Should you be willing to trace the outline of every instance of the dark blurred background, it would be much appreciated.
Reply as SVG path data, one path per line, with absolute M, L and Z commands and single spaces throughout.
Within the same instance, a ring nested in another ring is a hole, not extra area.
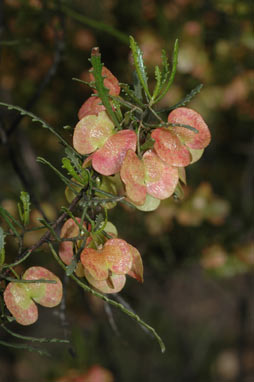
M 66 309 L 62 306 L 48 313 L 41 308 L 39 321 L 30 328 L 11 327 L 17 331 L 26 335 L 61 337 L 70 336 L 73 343 L 69 346 L 48 345 L 53 358 L 45 358 L 33 353 L 0 348 L 0 382 L 95 381 L 244 382 L 254 382 L 254 241 L 253 237 L 254 117 L 254 5 L 252 0 L 156 0 L 96 0 L 90 1 L 6 0 L 0 2 L 0 101 L 20 106 L 33 112 L 53 126 L 71 142 L 71 131 L 62 127 L 76 125 L 78 108 L 90 94 L 89 88 L 73 80 L 73 76 L 88 81 L 89 59 L 91 47 L 99 46 L 104 64 L 123 82 L 132 83 L 132 70 L 127 35 L 134 36 L 144 53 L 144 57 L 153 87 L 153 67 L 160 64 L 161 49 L 166 49 L 171 58 L 175 38 L 179 38 L 179 63 L 175 81 L 166 97 L 159 106 L 164 107 L 177 103 L 196 86 L 203 82 L 204 87 L 188 106 L 199 112 L 207 122 L 212 134 L 212 141 L 200 161 L 187 168 L 187 185 L 183 200 L 163 202 L 157 211 L 148 213 L 124 209 L 120 206 L 110 212 L 109 218 L 117 226 L 120 236 L 138 248 L 142 255 L 145 269 L 145 281 L 143 286 L 130 279 L 120 295 L 141 317 L 155 328 L 165 341 L 167 353 L 161 354 L 157 343 L 131 319 L 81 291 L 70 281 L 64 280 L 66 288 Z M 32 219 L 35 226 L 42 209 L 50 219 L 54 219 L 62 205 L 66 205 L 63 184 L 51 171 L 36 162 L 36 156 L 44 156 L 60 169 L 63 149 L 54 136 L 27 118 L 20 118 L 19 114 L 0 107 L 1 153 L 1 176 L 0 199 L 3 206 L 16 215 L 16 202 L 22 189 L 30 191 L 33 201 Z M 33 257 L 33 264 L 46 265 L 64 278 L 48 253 L 44 250 Z M 87 370 L 97 364 L 108 370 L 100 380 L 88 379 Z M 25 244 L 30 245 L 39 238 L 34 233 L 27 236 Z M 9 256 L 15 258 L 15 246 L 9 242 Z M 0 332 L 1 339 L 12 341 L 5 333 Z

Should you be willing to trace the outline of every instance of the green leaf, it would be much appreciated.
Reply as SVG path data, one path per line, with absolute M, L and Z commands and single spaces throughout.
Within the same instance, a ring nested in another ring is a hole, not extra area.
M 168 58 L 165 50 L 162 50 L 162 84 L 163 86 L 166 82 L 170 74 Z
M 112 103 L 115 109 L 115 112 L 119 121 L 122 121 L 123 117 L 123 114 L 122 114 L 120 102 L 117 97 L 116 97 L 112 99 Z
M 52 235 L 56 240 L 56 241 L 60 241 L 60 239 L 57 234 L 51 226 L 50 223 L 49 223 L 43 218 L 38 218 L 37 220 L 41 223 L 50 231 Z
M 49 338 L 39 338 L 27 336 L 24 336 L 18 333 L 16 333 L 12 331 L 4 325 L 1 325 L 2 328 L 7 332 L 14 337 L 24 340 L 32 342 L 47 343 L 67 343 L 71 342 L 69 340 L 53 338 L 47 339 Z
M 72 80 L 75 81 L 79 82 L 92 88 L 94 88 L 95 84 L 95 83 L 94 81 L 90 81 L 90 82 L 82 80 L 78 78 L 73 77 Z
M 3 230 L 1 226 L 0 228 L 0 266 L 4 264 L 5 258 L 5 248 L 4 250 L 5 242 L 5 236 L 6 236 L 4 231 Z
M 68 172 L 68 174 L 78 181 L 83 183 L 81 178 L 74 168 L 69 158 L 64 157 L 63 159 L 62 157 L 62 167 L 66 169 Z
M 148 78 L 146 72 L 146 68 L 143 61 L 143 55 L 141 50 L 136 42 L 132 36 L 130 36 L 130 47 L 132 51 L 132 54 L 137 75 L 146 95 L 147 99 L 151 99 L 151 96 L 148 87 Z
M 69 148 L 66 148 L 65 151 L 66 156 L 68 157 L 77 170 L 78 170 L 82 167 L 82 163 L 80 159 L 79 160 L 79 155 L 76 154 L 78 153 L 71 151 L 73 150 L 69 150 Z
M 156 98 L 159 93 L 161 89 L 162 81 L 162 75 L 160 70 L 158 66 L 156 64 L 155 69 L 155 75 L 156 83 L 153 93 L 152 97 L 152 101 Z
M 177 65 L 178 59 L 178 39 L 176 39 L 174 46 L 172 68 L 170 76 L 167 83 L 161 93 L 158 97 L 154 102 L 155 103 L 159 101 L 165 96 L 173 82 L 175 77 Z
M 112 194 L 98 188 L 94 187 L 93 186 L 93 190 L 97 193 L 103 195 L 105 195 L 108 199 L 103 200 L 106 202 L 120 202 L 132 208 L 135 208 L 135 205 L 131 203 L 124 199 L 126 198 L 121 196 L 116 196 Z M 100 198 L 100 202 L 103 202 L 102 198 L 101 200 Z M 84 203 L 87 204 L 87 202 Z
M 0 249 L 0 267 L 4 264 L 5 258 L 5 250 L 4 247 L 1 251 Z
M 113 110 L 110 102 L 109 91 L 104 85 L 104 79 L 102 75 L 102 69 L 103 65 L 101 62 L 101 55 L 98 48 L 93 48 L 90 61 L 92 65 L 93 69 L 92 73 L 95 79 L 95 84 L 97 92 L 98 90 L 98 95 L 106 109 L 107 112 L 115 125 L 119 128 L 121 127 L 117 118 L 116 114 Z
M 195 133 L 196 133 L 200 132 L 195 128 L 193 126 L 179 123 L 169 123 L 161 125 L 164 126 L 178 127 L 182 127 L 192 131 Z
M 13 224 L 13 222 L 20 228 L 22 229 L 22 227 L 18 221 L 6 210 L 2 207 L 0 205 L 0 214 L 5 221 L 9 226 L 13 233 L 18 237 L 20 237 L 20 235 Z
M 10 264 L 4 264 L 2 268 L 10 268 L 15 266 L 18 265 L 24 261 L 29 257 L 32 252 L 31 250 L 28 250 L 22 258 Z
M 80 155 L 73 151 L 66 147 L 65 152 L 67 156 L 70 160 L 76 170 L 81 177 L 82 181 L 82 183 L 86 185 L 89 177 L 88 174 L 87 169 L 83 168 L 82 166 L 82 162 L 80 159 Z
M 142 108 L 143 106 L 143 104 L 141 100 L 136 96 L 135 91 L 134 91 L 130 88 L 128 84 L 122 83 L 120 83 L 121 87 L 121 88 L 125 94 L 129 97 L 130 100 L 137 104 Z
M 21 204 L 19 202 L 18 205 L 18 209 L 21 221 L 22 221 L 25 227 L 28 223 L 29 225 L 30 209 L 30 196 L 27 192 L 23 191 L 21 191 L 20 200 L 21 198 L 22 206 L 21 208 Z
M 193 89 L 192 89 L 190 93 L 186 95 L 186 97 L 178 103 L 168 108 L 162 109 L 158 111 L 158 113 L 169 112 L 177 108 L 184 106 L 190 102 L 194 96 L 195 96 L 200 92 L 203 87 L 203 84 L 200 84 Z
M 11 282 L 25 284 L 42 283 L 56 284 L 58 282 L 54 280 L 41 279 L 29 280 L 22 279 L 18 279 L 10 277 L 4 277 L 4 279 Z
M 102 224 L 104 221 L 104 217 L 102 213 L 100 213 L 96 215 L 94 230 L 95 231 L 99 230 L 100 229 Z
M 146 140 L 145 143 L 141 146 L 141 150 L 144 151 L 152 148 L 154 144 L 155 140 L 151 138 L 150 138 Z
M 37 352 L 41 355 L 43 355 L 50 356 L 50 355 L 47 351 L 30 346 L 26 344 L 22 344 L 12 343 L 0 340 L 0 345 L 17 349 L 21 349 L 26 350 L 32 352 Z
M 142 92 L 142 87 L 141 83 L 139 79 L 136 71 L 134 71 L 133 74 L 133 81 L 134 89 L 134 93 L 137 99 L 141 100 L 141 102 L 143 97 Z
M 4 230 L 3 231 L 2 227 L 0 227 L 0 250 L 4 249 L 5 243 L 5 235 L 6 237 Z

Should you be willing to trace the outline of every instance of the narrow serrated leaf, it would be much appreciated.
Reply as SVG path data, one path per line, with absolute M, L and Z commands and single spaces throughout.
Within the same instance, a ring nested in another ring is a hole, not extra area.
M 47 343 L 67 343 L 71 342 L 69 340 L 53 338 L 47 339 L 49 338 L 40 338 L 28 336 L 25 336 L 18 333 L 12 331 L 4 325 L 1 325 L 2 328 L 7 332 L 14 337 L 24 340 L 32 342 Z
M 114 107 L 115 111 L 116 115 L 117 113 L 118 120 L 121 120 L 122 122 L 123 116 L 121 109 L 121 105 L 117 98 L 118 97 L 116 97 L 112 99 L 112 103 Z
M 86 81 L 73 77 L 72 80 L 78 82 L 79 82 L 92 88 L 93 89 L 95 85 L 95 82 L 93 81 L 89 81 L 91 82 Z
M 64 157 L 63 159 L 62 157 L 62 167 L 66 169 L 69 175 L 71 176 L 79 182 L 83 182 L 80 176 L 76 171 L 73 166 L 69 158 Z
M 156 102 L 160 101 L 166 94 L 168 91 L 174 80 L 176 72 L 177 65 L 178 59 L 178 39 L 175 40 L 175 41 L 173 53 L 172 67 L 170 75 L 168 81 L 165 85 L 164 88 L 158 97 L 155 101 Z
M 21 191 L 21 193 L 20 198 L 22 203 L 23 211 L 22 210 L 21 206 L 18 203 L 18 207 L 20 206 L 19 211 L 22 220 L 25 227 L 28 223 L 29 225 L 30 209 L 30 196 L 27 192 L 23 191 Z
M 18 237 L 20 237 L 20 235 L 16 229 L 13 224 L 13 221 L 19 228 L 23 228 L 22 227 L 18 221 L 6 210 L 2 207 L 0 207 L 0 214 L 5 221 L 9 226 L 13 233 Z
M 178 103 L 174 105 L 169 108 L 163 109 L 159 111 L 159 113 L 164 112 L 169 112 L 177 108 L 182 107 L 189 103 L 193 98 L 194 97 L 199 93 L 200 93 L 201 89 L 203 88 L 203 84 L 199 84 L 199 85 L 195 87 L 195 88 L 191 90 L 191 92 L 187 94 L 185 98 Z
M 145 143 L 141 146 L 141 151 L 144 151 L 152 148 L 154 144 L 155 140 L 151 138 L 147 139 Z
M 79 154 L 78 154 L 72 150 L 68 149 L 70 148 L 65 148 L 65 153 L 66 155 L 70 160 L 75 167 L 77 171 L 82 167 L 82 163 L 79 158 L 80 158 Z
M 170 73 L 169 66 L 168 58 L 165 50 L 162 50 L 162 57 L 161 55 L 162 59 L 162 84 L 164 85 L 168 78 Z
M 141 100 L 136 96 L 135 91 L 134 91 L 130 88 L 128 84 L 122 83 L 120 83 L 121 87 L 124 92 L 129 98 L 132 102 L 133 101 L 141 107 L 143 107 L 143 104 Z
M 5 280 L 15 283 L 28 284 L 39 283 L 43 283 L 56 284 L 57 282 L 58 281 L 52 280 L 40 279 L 28 280 L 22 279 L 18 279 L 10 277 L 4 277 Z
M 0 340 L 0 345 L 17 349 L 21 349 L 26 350 L 32 352 L 37 352 L 41 355 L 51 356 L 49 355 L 51 354 L 42 349 L 40 349 L 30 346 L 26 344 L 20 344 L 12 343 Z
M 102 221 L 103 223 L 104 219 L 103 213 L 102 215 L 101 213 L 97 215 L 95 221 L 95 225 L 94 230 L 96 231 L 100 229 L 101 227 Z M 100 201 L 101 203 L 101 200 Z
M 45 226 L 51 233 L 54 238 L 58 241 L 60 241 L 60 239 L 57 234 L 49 223 L 43 218 L 38 218 L 37 220 Z
M 10 264 L 7 264 L 3 265 L 2 269 L 3 268 L 9 268 L 14 267 L 18 265 L 24 261 L 29 257 L 32 252 L 31 250 L 28 250 L 26 254 L 20 259 Z
M 109 91 L 104 85 L 104 79 L 102 75 L 102 69 L 103 65 L 101 62 L 101 55 L 99 52 L 98 48 L 93 48 L 90 60 L 91 63 L 93 68 L 93 73 L 92 71 L 95 81 L 96 89 L 98 93 L 99 98 L 101 99 L 102 103 L 105 107 L 107 112 L 115 125 L 119 128 L 121 127 L 117 118 L 116 114 L 113 110 L 110 102 Z
M 0 228 L 0 250 L 2 250 L 4 248 L 5 244 L 5 237 L 6 235 L 3 229 L 2 228 L 1 226 Z
M 159 67 L 156 64 L 155 69 L 155 74 L 156 84 L 153 92 L 152 99 L 152 100 L 156 99 L 156 98 L 158 95 L 161 89 L 162 81 L 162 75 Z M 151 106 L 151 103 L 150 104 Z
M 134 91 L 135 97 L 141 101 L 142 103 L 142 96 L 143 98 L 142 91 L 142 87 L 141 83 L 137 74 L 137 71 L 134 71 L 133 74 L 133 81 Z
M 130 35 L 130 47 L 132 51 L 132 54 L 136 71 L 140 82 L 143 88 L 146 95 L 147 99 L 151 99 L 151 96 L 148 87 L 148 76 L 147 78 L 146 68 L 143 61 L 143 56 L 142 52 L 134 38 Z
M 192 131 L 195 133 L 196 133 L 200 132 L 195 128 L 193 126 L 179 123 L 169 123 L 161 125 L 163 126 L 167 125 L 165 126 L 178 127 L 182 127 Z
M 69 160 L 70 160 L 76 171 L 79 175 L 80 179 L 76 179 L 84 185 L 86 185 L 88 182 L 89 176 L 88 171 L 87 169 L 82 167 L 82 163 L 78 156 L 77 157 L 76 153 L 66 148 L 65 151 L 66 154 Z
M 14 223 L 20 228 L 22 228 L 22 226 L 20 222 L 10 214 L 7 210 L 0 206 L 0 215 L 2 215 L 2 213 L 3 213 L 11 219 L 13 223 Z
M 0 269 L 2 265 L 3 265 L 5 261 L 5 250 L 4 247 L 1 251 L 0 249 Z

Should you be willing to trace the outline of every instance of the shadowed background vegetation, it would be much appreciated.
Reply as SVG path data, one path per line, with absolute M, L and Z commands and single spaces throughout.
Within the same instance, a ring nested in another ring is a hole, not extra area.
M 120 236 L 138 248 L 142 255 L 145 269 L 143 286 L 129 279 L 120 297 L 159 332 L 165 342 L 167 351 L 162 355 L 156 342 L 137 324 L 93 297 L 84 293 L 60 272 L 49 253 L 43 249 L 25 264 L 46 265 L 61 277 L 66 287 L 65 306 L 61 305 L 54 313 L 41 310 L 39 321 L 30 328 L 14 328 L 27 335 L 60 337 L 71 336 L 72 342 L 70 346 L 51 345 L 52 358 L 40 358 L 38 354 L 0 348 L 0 382 L 33 381 L 78 381 L 75 374 L 86 373 L 91 366 L 98 364 L 108 370 L 100 381 L 251 382 L 254 378 L 254 309 L 253 298 L 254 286 L 253 193 L 254 139 L 253 131 L 254 109 L 254 46 L 253 29 L 254 7 L 251 0 L 171 0 L 95 0 L 91 1 L 7 0 L 0 2 L 0 101 L 15 104 L 33 112 L 49 123 L 70 142 L 80 106 L 90 94 L 89 88 L 71 78 L 75 77 L 87 81 L 91 48 L 99 45 L 104 64 L 116 75 L 120 82 L 132 83 L 132 68 L 128 36 L 133 35 L 143 51 L 150 78 L 150 87 L 154 86 L 154 65 L 160 65 L 162 48 L 171 56 L 175 39 L 179 38 L 179 59 L 176 80 L 159 106 L 166 107 L 175 104 L 200 83 L 205 85 L 188 106 L 199 112 L 207 122 L 212 134 L 212 141 L 201 160 L 187 169 L 187 186 L 182 200 L 163 202 L 158 210 L 146 214 L 120 207 L 110 211 L 109 218 L 118 228 Z M 61 206 L 66 204 L 63 184 L 51 171 L 36 162 L 36 156 L 45 157 L 60 169 L 63 149 L 54 136 L 27 118 L 0 107 L 1 159 L 0 173 L 1 177 L 0 200 L 3 207 L 15 214 L 21 188 L 30 192 L 33 204 L 32 220 L 35 226 L 42 210 L 51 220 L 56 217 Z M 26 238 L 27 247 L 39 239 L 34 233 Z M 15 245 L 8 243 L 10 259 L 15 258 Z M 1 339 L 10 340 L 5 332 L 0 332 Z M 80 381 L 96 381 L 85 376 Z

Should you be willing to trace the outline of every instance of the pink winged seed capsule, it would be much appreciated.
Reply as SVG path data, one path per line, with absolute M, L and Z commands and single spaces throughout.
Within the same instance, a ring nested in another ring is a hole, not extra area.
M 120 170 L 120 174 L 121 178 L 125 185 L 126 189 L 126 193 L 130 200 L 131 200 L 137 204 L 141 205 L 145 203 L 146 196 L 145 175 L 145 170 L 144 163 L 139 159 L 134 150 L 129 150 L 126 155 Z
M 124 240 L 118 239 L 111 239 L 106 242 L 102 250 L 97 250 L 90 248 L 86 248 L 82 251 L 81 258 L 81 262 L 86 270 L 90 273 L 92 277 L 98 280 L 103 280 L 107 279 L 109 274 L 109 270 L 116 274 L 125 274 L 129 272 L 131 268 L 132 264 L 132 255 L 128 244 Z
M 174 110 L 169 114 L 168 119 L 169 123 L 177 124 L 175 123 L 187 125 L 194 127 L 198 131 L 197 133 L 186 128 L 178 126 L 174 127 L 174 132 L 184 141 L 185 145 L 192 149 L 202 149 L 208 146 L 211 139 L 211 135 L 207 125 L 203 119 L 200 114 L 189 108 L 181 107 Z
M 104 254 L 102 250 L 98 250 L 91 248 L 85 248 L 82 252 L 80 258 L 81 262 L 85 269 L 86 270 L 90 273 L 91 277 L 92 277 L 97 280 L 106 280 L 108 277 L 108 270 L 109 270 Z
M 23 276 L 23 280 L 36 280 L 40 279 L 51 280 L 56 281 L 56 283 L 36 283 L 26 284 L 26 287 L 29 292 L 31 298 L 36 302 L 41 305 L 45 307 L 54 307 L 58 305 L 61 301 L 63 292 L 62 284 L 59 278 L 50 271 L 42 267 L 34 266 L 27 269 Z
M 91 161 L 94 169 L 99 173 L 106 176 L 110 176 L 119 172 L 126 153 L 129 149 L 136 150 L 136 146 L 137 138 L 136 133 L 132 130 L 123 130 L 116 132 L 114 130 L 114 125 L 104 110 L 97 115 L 90 115 L 85 117 L 79 121 L 74 130 L 73 143 L 74 148 L 82 155 L 91 154 L 84 162 L 85 167 Z
M 129 244 L 125 241 L 121 239 L 115 238 L 116 239 L 111 239 L 106 242 L 103 249 L 104 256 L 109 268 L 113 273 L 118 274 L 125 274 L 129 272 L 132 266 L 133 256 Z
M 127 274 L 132 277 L 136 279 L 140 282 L 143 282 L 143 265 L 141 256 L 139 252 L 136 248 L 129 244 L 125 241 L 121 239 L 110 239 L 105 243 L 104 248 L 104 253 L 106 257 L 106 260 L 110 267 L 110 270 L 115 274 Z
M 82 251 L 81 258 L 81 262 L 84 267 L 84 273 L 89 283 L 104 293 L 116 293 L 122 289 L 125 283 L 125 274 L 137 279 L 138 281 L 143 282 L 143 269 L 142 260 L 138 250 L 130 245 L 125 241 L 121 239 L 109 239 L 105 244 L 103 248 L 99 250 L 97 250 L 90 248 L 86 248 Z
M 109 137 L 103 146 L 92 155 L 92 165 L 95 170 L 99 173 L 103 175 L 108 176 L 115 174 L 119 172 L 124 159 L 128 150 L 136 150 L 136 144 L 137 138 L 136 133 L 132 130 L 122 130 Z
M 25 326 L 30 325 L 37 321 L 38 317 L 38 309 L 36 305 L 32 300 L 23 284 L 19 283 L 10 282 L 6 288 L 3 295 L 6 306 L 18 323 Z
M 172 195 L 178 182 L 179 177 L 177 168 L 168 165 L 159 158 L 153 150 L 146 151 L 141 161 L 133 151 L 129 150 L 123 163 L 120 174 L 123 181 L 125 183 L 127 196 L 137 205 L 144 205 L 146 198 L 146 193 L 157 199 L 163 200 Z
M 38 309 L 35 303 L 36 302 L 46 307 L 53 307 L 59 304 L 62 298 L 62 284 L 59 278 L 45 268 L 34 266 L 36 267 L 31 267 L 24 273 L 23 278 L 25 280 L 36 280 L 40 279 L 57 281 L 54 283 L 20 283 L 10 282 L 4 292 L 4 300 L 7 307 L 19 324 L 24 325 L 30 325 L 37 321 L 38 317 Z
M 156 154 L 154 150 L 149 150 L 144 153 L 143 158 L 146 173 L 145 180 L 146 185 L 147 189 L 147 193 L 155 198 L 162 200 L 170 197 L 173 193 L 177 185 L 179 177 L 178 169 L 167 164 L 162 161 Z
M 73 146 L 77 152 L 83 155 L 92 153 L 97 149 L 103 146 L 105 142 L 113 133 L 114 126 L 111 120 L 105 111 L 101 111 L 98 115 L 88 115 L 81 119 L 77 124 L 74 130 L 73 139 Z
M 182 107 L 174 110 L 168 115 L 168 122 L 174 124 L 179 124 L 188 125 L 196 129 L 197 132 L 192 131 L 184 127 L 176 126 L 169 128 L 157 128 L 152 132 L 151 137 L 155 140 L 154 149 L 159 157 L 168 164 L 178 167 L 184 167 L 197 160 L 202 155 L 202 151 L 209 143 L 211 139 L 210 132 L 206 124 L 199 113 L 191 109 Z
M 162 160 L 166 163 L 172 166 L 180 167 L 184 167 L 190 164 L 191 160 L 191 156 L 189 150 L 181 142 L 174 132 L 169 130 L 165 128 L 158 128 L 154 130 L 151 135 L 151 138 L 155 140 L 154 149 L 157 154 L 160 158 Z

